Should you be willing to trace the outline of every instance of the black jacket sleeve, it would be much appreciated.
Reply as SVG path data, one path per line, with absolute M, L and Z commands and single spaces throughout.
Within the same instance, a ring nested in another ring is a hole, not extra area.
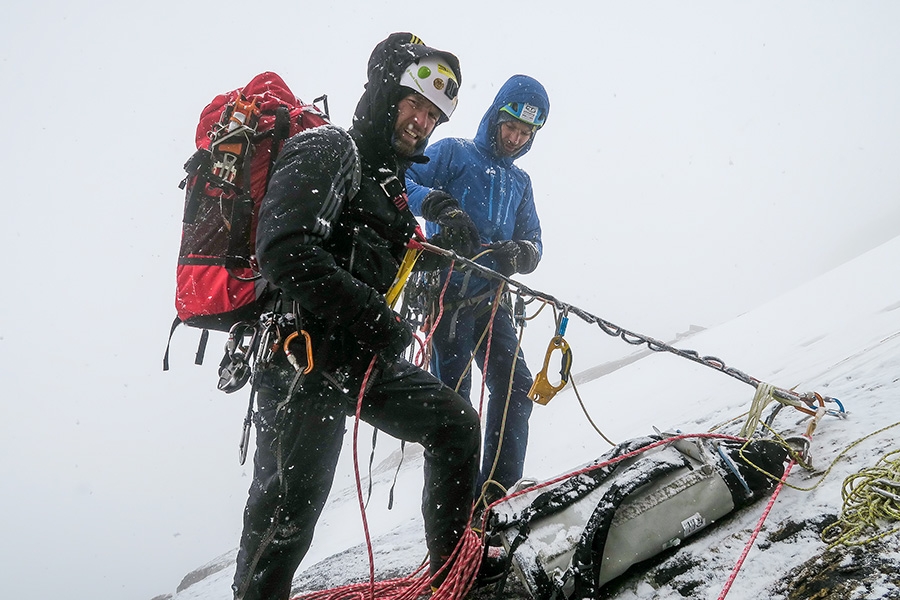
M 380 294 L 340 266 L 333 250 L 335 228 L 348 202 L 358 191 L 360 179 L 359 159 L 354 144 L 346 132 L 336 126 L 323 126 L 299 133 L 287 141 L 274 167 L 268 188 L 260 209 L 256 243 L 257 259 L 263 277 L 306 310 L 337 326 L 347 327 L 360 318 L 373 302 L 380 300 Z

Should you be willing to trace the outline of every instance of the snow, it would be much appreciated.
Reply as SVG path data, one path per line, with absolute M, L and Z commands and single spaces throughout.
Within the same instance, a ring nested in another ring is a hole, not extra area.
M 867 400 L 893 401 L 875 345 L 895 332 L 888 277 L 896 276 L 896 260 L 832 283 L 752 323 L 732 319 L 900 235 L 900 87 L 896 76 L 900 3 L 890 0 L 862 2 L 605 1 L 554 6 L 535 0 L 518 3 L 459 2 L 442 11 L 418 10 L 399 0 L 351 0 L 309 5 L 277 0 L 264 7 L 286 25 L 260 43 L 257 27 L 247 30 L 248 3 L 231 0 L 137 3 L 11 2 L 0 21 L 5 120 L 2 256 L 7 258 L 0 304 L 0 389 L 3 393 L 0 544 L 5 596 L 145 600 L 175 589 L 187 570 L 206 564 L 182 593 L 224 598 L 251 473 L 236 457 L 247 395 L 220 393 L 215 387 L 224 334 L 212 334 L 204 366 L 192 365 L 199 332 L 181 327 L 172 340 L 169 372 L 159 369 L 172 319 L 175 264 L 183 211 L 182 166 L 191 155 L 199 111 L 217 94 L 245 84 L 259 71 L 274 70 L 306 101 L 327 92 L 333 122 L 348 128 L 365 79 L 365 62 L 374 45 L 391 31 L 410 31 L 459 57 L 465 73 L 457 111 L 434 137 L 470 136 L 503 80 L 517 71 L 539 78 L 551 95 L 554 111 L 531 152 L 519 162 L 532 177 L 544 232 L 544 257 L 537 271 L 522 281 L 628 328 L 664 340 L 693 331 L 676 345 L 709 353 L 776 385 L 835 391 L 855 413 L 889 408 L 864 405 Z M 651 355 L 573 320 L 567 333 L 586 406 L 601 429 L 616 442 L 672 425 L 699 431 L 743 413 L 752 395 L 746 384 L 670 355 Z M 378 569 L 399 568 L 424 552 L 417 537 L 419 461 L 408 448 L 393 512 L 384 509 L 399 445 L 381 435 L 374 464 L 384 467 L 369 505 L 379 547 Z M 543 478 L 600 455 L 608 447 L 591 429 L 570 390 L 537 409 L 527 474 Z M 303 570 L 362 541 L 347 445 L 330 509 Z M 895 446 L 891 432 L 850 451 L 851 467 L 829 475 L 826 486 Z M 523 345 L 532 368 L 540 364 L 551 333 L 545 314 L 528 326 Z M 832 438 L 835 425 L 826 421 L 816 434 L 817 464 L 826 464 L 855 431 Z M 834 488 L 807 512 L 834 512 L 839 497 Z M 367 573 L 365 555 L 343 556 L 354 572 Z M 873 428 L 857 414 L 842 427 Z M 366 463 L 370 437 L 364 428 L 359 443 Z M 814 535 L 789 541 L 820 546 Z M 401 519 L 400 536 L 384 536 Z
M 826 545 L 808 530 L 775 542 L 767 538 L 787 523 L 837 514 L 841 508 L 841 486 L 845 477 L 874 464 L 896 445 L 900 415 L 895 402 L 900 386 L 900 287 L 892 276 L 900 259 L 899 237 L 735 319 L 682 340 L 679 348 L 711 353 L 756 378 L 780 387 L 817 392 L 839 399 L 847 411 L 846 418 L 824 417 L 813 434 L 811 448 L 814 473 L 795 466 L 729 593 L 729 599 L 783 598 L 772 589 L 774 582 L 822 551 Z M 652 433 L 652 427 L 702 433 L 747 411 L 755 389 L 720 372 L 667 353 L 655 353 L 578 386 L 583 400 L 606 434 L 617 441 Z M 420 449 L 408 446 L 398 472 L 399 450 L 397 443 L 382 434 L 376 443 L 373 491 L 366 510 L 375 553 L 375 569 L 381 578 L 410 573 L 425 557 L 418 503 L 422 484 Z M 528 477 L 545 481 L 597 458 L 608 448 L 582 415 L 571 387 L 558 394 L 547 406 L 535 406 L 526 470 Z M 369 564 L 358 551 L 364 539 L 361 526 L 347 527 L 348 523 L 361 523 L 351 472 L 342 472 L 318 526 L 312 549 L 298 571 L 297 582 L 307 581 L 314 572 L 316 581 L 344 582 L 366 580 Z M 703 558 L 690 574 L 699 584 L 693 591 L 693 598 L 717 598 L 765 506 L 765 498 L 684 543 L 673 556 L 694 555 Z M 228 567 L 174 595 L 175 600 L 228 597 L 233 570 Z M 614 597 L 622 600 L 681 597 L 670 584 L 656 588 L 636 575 L 633 582 L 618 589 Z M 857 598 L 898 598 L 896 579 L 884 576 L 860 586 Z M 774 422 L 782 435 L 803 435 L 808 421 L 801 413 L 785 409 Z M 360 465 L 368 461 L 370 431 L 364 423 L 359 432 Z M 738 419 L 718 431 L 734 434 L 741 427 Z M 328 561 L 329 557 L 356 551 L 356 559 Z M 391 511 L 385 507 L 393 484 L 395 505 Z M 348 432 L 345 453 L 352 452 L 352 437 Z M 885 556 L 897 561 L 897 546 Z M 363 471 L 363 490 L 368 488 L 367 474 Z

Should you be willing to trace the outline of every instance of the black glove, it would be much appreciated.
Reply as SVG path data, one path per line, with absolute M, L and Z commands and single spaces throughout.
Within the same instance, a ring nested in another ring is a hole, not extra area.
M 540 259 L 536 243 L 529 241 L 519 241 L 509 240 L 490 245 L 493 250 L 492 254 L 498 270 L 503 276 L 509 276 L 515 273 L 527 274 L 535 270 Z
M 441 231 L 431 239 L 432 243 L 446 249 L 451 250 L 464 257 L 472 257 L 480 247 L 480 238 L 478 230 L 471 218 L 461 209 L 457 200 L 442 190 L 432 190 L 425 197 L 422 203 L 422 216 L 428 221 L 434 222 L 441 227 Z
M 348 328 L 360 343 L 374 352 L 388 362 L 393 362 L 397 360 L 412 341 L 413 335 L 412 329 L 409 324 L 393 311 L 381 297 L 373 295 L 366 307 L 359 316 Z

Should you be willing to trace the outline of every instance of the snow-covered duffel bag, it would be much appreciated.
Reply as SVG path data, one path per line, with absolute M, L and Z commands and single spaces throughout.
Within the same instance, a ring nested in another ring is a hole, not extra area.
M 745 443 L 715 438 L 663 434 L 634 439 L 620 444 L 596 460 L 575 470 L 573 475 L 545 485 L 530 481 L 520 481 L 505 499 L 493 507 L 487 524 L 490 535 L 500 537 L 516 573 L 533 597 L 544 600 L 596 598 L 600 587 L 633 566 L 681 543 L 685 539 L 735 510 L 756 500 L 776 483 L 760 469 L 779 479 L 783 473 L 788 456 L 785 447 L 765 439 Z

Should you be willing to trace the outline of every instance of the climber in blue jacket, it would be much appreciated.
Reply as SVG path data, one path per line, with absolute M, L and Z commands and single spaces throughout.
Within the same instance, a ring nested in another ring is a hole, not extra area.
M 483 117 L 474 139 L 446 138 L 431 144 L 425 152 L 429 162 L 413 164 L 406 172 L 410 208 L 426 220 L 426 233 L 439 241 L 440 223 L 459 210 L 465 211 L 477 227 L 482 245 L 478 262 L 508 276 L 518 273 L 529 273 L 536 269 L 542 254 L 541 229 L 530 176 L 513 162 L 530 150 L 539 129 L 545 124 L 549 111 L 549 98 L 542 84 L 527 75 L 514 75 L 503 85 Z M 432 372 L 447 385 L 458 390 L 463 397 L 470 397 L 471 370 L 466 370 L 473 352 L 489 391 L 480 482 L 487 504 L 504 495 L 507 489 L 522 477 L 532 403 L 527 395 L 533 380 L 520 349 L 516 354 L 518 337 L 510 306 L 504 302 L 497 311 L 492 328 L 489 359 L 486 366 L 487 336 L 478 344 L 489 324 L 498 283 L 469 271 L 453 271 L 444 299 L 444 311 L 433 338 Z M 513 385 L 509 394 L 510 373 Z

